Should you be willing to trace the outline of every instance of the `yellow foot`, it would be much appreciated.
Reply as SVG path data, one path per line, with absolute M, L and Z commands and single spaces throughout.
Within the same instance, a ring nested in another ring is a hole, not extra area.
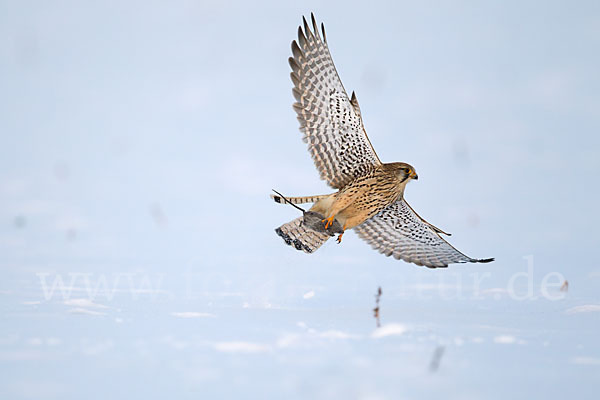
M 324 219 L 320 222 L 325 222 L 325 229 L 329 228 L 328 227 L 333 225 L 334 218 L 333 214 L 332 216 L 326 219 Z

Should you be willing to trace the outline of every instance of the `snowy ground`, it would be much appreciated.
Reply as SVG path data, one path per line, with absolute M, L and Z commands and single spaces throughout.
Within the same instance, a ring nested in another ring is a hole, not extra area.
M 456 284 L 471 274 L 454 274 L 443 283 L 429 275 L 433 284 L 413 283 L 392 278 L 383 285 L 380 307 L 381 327 L 377 328 L 373 314 L 376 286 L 368 274 L 333 284 L 345 272 L 339 267 L 318 277 L 317 271 L 311 270 L 295 284 L 279 280 L 278 273 L 268 284 L 250 289 L 236 278 L 218 283 L 213 281 L 214 291 L 204 286 L 202 275 L 159 275 L 146 273 L 70 275 L 19 273 L 3 285 L 20 289 L 2 291 L 2 326 L 0 330 L 1 398 L 214 398 L 306 398 L 411 399 L 436 398 L 441 393 L 452 399 L 478 398 L 501 399 L 561 398 L 575 392 L 583 399 L 595 399 L 600 375 L 600 346 L 597 341 L 600 307 L 597 297 L 581 297 L 552 288 L 545 293 L 559 300 L 548 300 L 535 286 L 536 299 L 516 300 L 504 288 L 473 290 L 471 283 Z M 66 280 L 64 288 L 55 283 L 58 275 Z M 527 288 L 521 286 L 518 296 L 527 296 Z

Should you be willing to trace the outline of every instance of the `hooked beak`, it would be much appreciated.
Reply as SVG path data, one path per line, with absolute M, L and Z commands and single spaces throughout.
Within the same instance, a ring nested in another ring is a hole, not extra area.
M 418 176 L 414 171 L 410 176 L 412 179 L 417 180 L 418 180 Z

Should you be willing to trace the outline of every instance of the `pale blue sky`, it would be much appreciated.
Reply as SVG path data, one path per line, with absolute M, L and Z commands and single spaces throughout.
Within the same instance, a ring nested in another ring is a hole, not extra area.
M 471 360 L 508 356 L 496 346 L 508 335 L 531 351 L 515 350 L 526 368 L 549 359 L 581 388 L 581 398 L 591 394 L 591 377 L 599 378 L 600 350 L 590 335 L 599 328 L 597 311 L 566 313 L 575 307 L 599 305 L 600 266 L 595 259 L 600 221 L 596 183 L 600 170 L 600 4 L 594 1 L 400 2 L 86 2 L 0 1 L 0 304 L 4 321 L 0 330 L 0 366 L 8 374 L 3 398 L 80 398 L 87 393 L 86 378 L 109 373 L 123 350 L 139 373 L 132 387 L 151 397 L 202 387 L 214 396 L 235 374 L 229 395 L 291 393 L 319 398 L 351 381 L 347 395 L 362 398 L 397 398 L 396 381 L 407 383 L 406 398 L 439 397 L 436 388 L 457 398 L 502 396 L 507 393 L 468 383 L 477 370 L 502 376 L 515 359 L 507 358 L 485 368 Z M 294 209 L 273 204 L 268 198 L 271 187 L 290 195 L 317 194 L 330 191 L 319 178 L 297 128 L 287 61 L 301 16 L 312 12 L 325 23 L 330 49 L 346 89 L 356 91 L 368 133 L 382 161 L 407 161 L 416 167 L 420 180 L 409 185 L 405 197 L 424 218 L 452 233 L 451 242 L 473 258 L 496 257 L 489 265 L 456 265 L 445 271 L 430 271 L 379 255 L 351 233 L 340 247 L 331 241 L 311 257 L 285 246 L 272 229 L 298 215 Z M 533 254 L 535 294 L 547 273 L 558 272 L 570 282 L 569 297 L 560 301 L 517 301 L 505 296 L 512 275 L 526 270 L 528 256 Z M 45 298 L 40 276 L 78 280 L 86 274 L 96 287 L 103 278 L 118 288 L 116 297 L 97 297 L 94 304 L 71 302 L 57 295 Z M 430 355 L 429 341 L 450 346 L 447 355 L 456 363 L 430 391 L 419 392 L 422 380 L 392 355 L 404 354 L 408 360 Z M 374 349 L 370 343 L 372 296 L 380 284 L 384 289 L 389 321 L 411 326 L 411 333 Z M 543 367 L 539 372 L 521 371 L 523 393 L 537 393 L 535 382 L 555 377 Z M 131 274 L 137 286 L 146 277 L 156 293 L 145 300 L 126 295 Z M 260 343 L 249 353 L 227 358 L 231 348 L 211 344 L 223 336 L 227 342 Z M 474 300 L 473 272 L 486 277 L 479 286 L 500 299 Z M 272 389 L 264 376 L 241 367 L 256 362 L 283 384 Z M 159 359 L 169 380 L 151 388 L 146 385 Z M 302 344 L 289 353 L 279 334 L 293 330 Z M 377 361 L 399 372 L 375 375 L 359 369 Z M 206 327 L 202 316 L 181 322 L 175 314 L 188 311 L 216 315 Z M 474 339 L 482 336 L 486 347 L 472 349 L 457 345 L 457 337 Z M 348 336 L 320 348 L 329 330 L 342 331 Z M 459 286 L 464 298 L 445 299 L 441 289 Z M 334 372 L 341 356 L 352 356 L 357 365 Z M 331 386 L 314 372 L 331 371 Z M 420 299 L 422 287 L 433 289 L 431 299 Z M 500 327 L 486 339 L 482 325 Z M 474 313 L 480 318 L 478 328 L 465 321 Z M 33 373 L 28 363 L 46 361 Z M 553 385 L 545 396 L 562 393 Z M 69 384 L 69 368 L 79 383 Z M 192 349 L 184 358 L 177 346 Z M 67 372 L 50 374 L 59 364 Z M 31 394 L 32 386 L 49 389 Z

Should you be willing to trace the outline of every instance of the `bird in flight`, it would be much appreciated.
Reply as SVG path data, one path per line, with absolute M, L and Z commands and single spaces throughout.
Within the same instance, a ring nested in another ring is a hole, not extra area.
M 415 168 L 405 162 L 382 163 L 377 155 L 366 134 L 360 109 L 355 93 L 348 97 L 336 70 L 329 51 L 323 23 L 320 33 L 315 18 L 311 13 L 312 30 L 304 17 L 302 26 L 298 27 L 298 40 L 293 41 L 291 47 L 293 56 L 289 58 L 295 101 L 293 107 L 297 114 L 301 132 L 322 179 L 338 192 L 330 194 L 296 197 L 271 196 L 276 202 L 293 204 L 314 203 L 310 209 L 301 216 L 279 227 L 274 231 L 288 244 L 307 253 L 313 253 L 330 238 L 338 234 L 338 243 L 347 229 L 354 229 L 360 237 L 381 253 L 404 261 L 431 268 L 446 267 L 452 263 L 487 263 L 494 259 L 474 259 L 460 252 L 440 236 L 448 234 L 421 218 L 404 199 L 404 193 L 407 183 L 418 178 Z

